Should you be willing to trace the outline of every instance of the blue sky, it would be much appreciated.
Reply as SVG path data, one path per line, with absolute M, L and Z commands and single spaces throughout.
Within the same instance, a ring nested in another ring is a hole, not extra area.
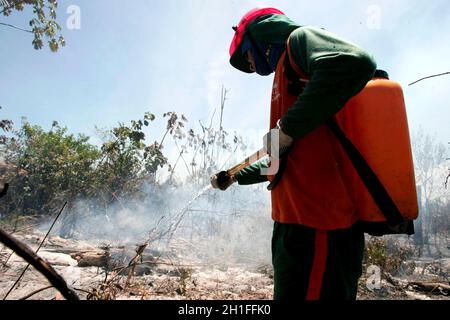
M 222 84 L 229 90 L 223 125 L 230 130 L 265 130 L 268 125 L 272 77 L 242 74 L 228 64 L 228 49 L 233 34 L 231 26 L 237 24 L 243 14 L 255 6 L 275 6 L 301 24 L 323 27 L 365 48 L 374 55 L 380 67 L 388 71 L 392 78 L 404 86 L 410 124 L 413 129 L 421 125 L 427 132 L 436 133 L 442 142 L 450 141 L 450 76 L 433 79 L 408 88 L 407 84 L 423 76 L 450 70 L 450 3 L 446 0 L 335 1 L 327 0 L 308 1 L 196 0 L 191 1 L 171 0 L 59 0 L 58 18 L 68 45 L 55 54 L 46 49 L 36 52 L 31 45 L 32 38 L 29 34 L 0 26 L 0 92 L 1 118 L 11 118 L 18 124 L 23 115 L 31 122 L 49 128 L 53 119 L 69 127 L 70 131 L 95 135 L 94 126 L 111 127 L 120 122 L 139 118 L 148 110 L 160 117 L 164 112 L 172 110 L 185 114 L 193 125 L 200 120 L 206 121 L 219 104 Z M 78 5 L 81 11 L 81 30 L 67 30 L 66 20 L 70 16 L 65 10 L 71 5 Z M 29 19 L 29 11 L 9 17 L 0 17 L 0 21 L 26 27 Z M 149 133 L 150 139 L 158 139 L 159 135 L 156 130 Z

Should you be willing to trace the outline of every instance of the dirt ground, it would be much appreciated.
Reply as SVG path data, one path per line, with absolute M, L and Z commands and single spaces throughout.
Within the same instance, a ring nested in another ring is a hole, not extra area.
M 148 246 L 130 267 L 130 263 L 136 255 L 135 247 L 130 246 L 95 244 L 82 241 L 68 240 L 57 237 L 50 237 L 38 254 L 45 259 L 64 277 L 68 284 L 75 289 L 82 299 L 110 299 L 125 300 L 144 299 L 155 300 L 168 299 L 206 300 L 210 299 L 257 300 L 272 299 L 273 281 L 273 273 L 270 265 L 256 265 L 221 262 L 206 262 L 194 254 L 187 256 L 182 252 L 193 252 L 184 248 L 184 243 L 176 243 L 171 247 L 162 250 Z M 423 259 L 408 262 L 414 266 L 409 275 L 395 275 L 383 274 L 379 287 L 369 290 L 370 275 L 365 274 L 361 279 L 358 299 L 363 300 L 450 300 L 448 294 L 450 259 Z M 0 297 L 3 298 L 27 264 L 6 248 L 0 246 Z M 35 291 L 49 286 L 47 280 L 31 267 L 7 299 L 21 299 Z M 44 235 L 37 233 L 29 234 L 19 233 L 16 237 L 36 249 Z M 43 300 L 62 299 L 55 289 L 49 288 L 33 295 L 29 299 Z M 416 283 L 434 284 L 433 288 L 424 288 Z

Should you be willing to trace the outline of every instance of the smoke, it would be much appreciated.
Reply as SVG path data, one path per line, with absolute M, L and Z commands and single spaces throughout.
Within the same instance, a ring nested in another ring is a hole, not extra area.
M 265 185 L 245 186 L 232 185 L 226 192 L 211 189 L 210 187 L 193 182 L 186 182 L 180 185 L 169 184 L 155 185 L 148 185 L 143 189 L 144 200 L 128 199 L 118 199 L 114 205 L 107 207 L 98 199 L 86 199 L 77 201 L 66 211 L 55 229 L 55 233 L 63 237 L 84 240 L 99 246 L 124 247 L 133 248 L 150 240 L 149 248 L 162 251 L 176 251 L 177 256 L 200 260 L 204 263 L 227 265 L 239 263 L 257 266 L 270 264 L 271 255 L 270 246 L 272 227 L 269 192 L 265 189 Z M 49 224 L 41 225 L 42 230 L 46 230 Z

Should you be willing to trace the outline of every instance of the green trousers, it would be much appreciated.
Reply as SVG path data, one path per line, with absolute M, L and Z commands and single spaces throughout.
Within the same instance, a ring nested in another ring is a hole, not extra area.
M 321 231 L 300 225 L 286 224 L 275 222 L 272 240 L 272 259 L 274 270 L 274 300 L 281 300 L 297 301 L 306 300 L 356 300 L 358 281 L 362 274 L 362 264 L 365 241 L 363 232 L 356 227 L 344 230 L 328 231 Z

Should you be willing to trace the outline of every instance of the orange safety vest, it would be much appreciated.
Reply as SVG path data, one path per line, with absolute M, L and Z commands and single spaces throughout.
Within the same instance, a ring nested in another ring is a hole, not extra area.
M 331 130 L 324 124 L 295 142 L 291 152 L 288 156 L 286 169 L 276 188 L 271 191 L 273 220 L 283 223 L 298 224 L 322 230 L 331 230 L 348 228 L 357 222 L 383 222 L 387 220 L 366 188 L 341 144 Z M 354 96 L 334 118 L 347 137 L 363 156 L 390 196 L 405 219 L 414 220 L 418 215 L 418 206 L 410 139 L 402 90 L 399 84 L 384 78 L 373 78 L 358 95 Z M 289 58 L 290 63 L 302 80 L 307 80 L 302 71 L 293 61 L 288 48 L 288 54 L 283 54 L 276 69 L 272 93 L 270 128 L 274 128 L 278 122 L 299 97 L 288 93 L 288 79 L 285 72 L 285 59 Z

